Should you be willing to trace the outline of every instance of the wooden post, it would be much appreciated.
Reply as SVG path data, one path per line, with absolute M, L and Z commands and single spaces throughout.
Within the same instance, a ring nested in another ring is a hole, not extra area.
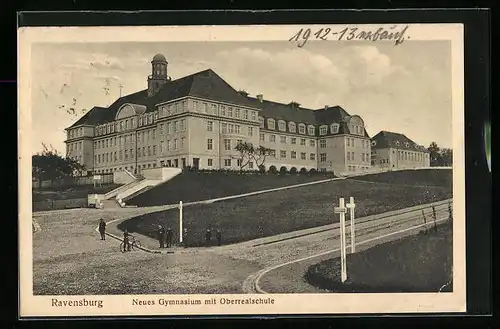
M 355 214 L 355 207 L 354 198 L 350 196 L 350 200 L 349 202 L 346 206 L 350 211 L 350 226 L 351 246 L 351 253 L 355 253 L 355 218 L 354 220 Z
M 181 200 L 179 203 L 179 240 L 181 244 L 183 241 L 183 204 Z
M 345 205 L 344 198 L 340 198 L 339 201 L 339 207 L 334 208 L 334 212 L 339 214 L 340 216 L 340 227 L 341 261 L 341 279 L 342 283 L 346 281 L 347 280 L 346 257 L 345 231 L 345 216 L 346 210 Z
M 422 212 L 424 223 L 425 232 L 427 232 L 427 230 L 426 217 L 423 209 L 422 208 Z

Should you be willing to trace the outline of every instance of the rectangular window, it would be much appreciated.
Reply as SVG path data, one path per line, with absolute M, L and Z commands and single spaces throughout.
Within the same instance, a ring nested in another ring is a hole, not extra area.
M 296 139 L 297 138 L 293 137 L 291 139 L 291 144 L 294 145 L 296 144 Z
M 326 162 L 326 158 L 327 154 L 325 153 L 321 153 L 320 156 L 320 161 L 322 162 Z
M 295 151 L 291 151 L 291 157 L 292 159 L 296 159 L 296 152 Z
M 265 140 L 265 134 L 261 133 L 260 134 L 260 141 L 264 142 Z
M 306 144 L 306 139 L 301 139 L 301 144 L 300 142 L 301 146 L 305 146 Z
M 278 127 L 280 131 L 284 131 L 286 130 L 286 126 L 285 122 L 281 121 L 280 121 L 278 125 Z
M 320 148 L 326 148 L 326 140 L 320 140 Z
M 231 134 L 234 132 L 234 125 L 232 124 L 228 124 L 228 133 Z
M 254 111 L 252 111 L 252 120 L 255 121 L 256 119 L 256 112 Z
M 327 133 L 327 127 L 320 127 L 320 135 L 326 135 Z
M 286 158 L 286 150 L 281 150 L 280 153 L 280 158 Z
M 305 152 L 301 152 L 301 160 L 306 160 L 306 153 Z
M 315 147 L 315 140 L 310 140 L 310 145 L 311 147 Z
M 212 109 L 212 114 L 216 115 L 217 113 L 217 105 L 215 104 L 213 104 L 211 105 Z
M 225 116 L 226 114 L 226 106 L 221 105 L 220 111 L 222 116 Z
M 253 167 L 253 162 L 251 161 L 247 164 L 249 165 L 249 169 L 253 169 L 254 165 Z
M 176 139 L 174 139 L 174 150 L 178 150 L 178 140 Z
M 160 153 L 161 155 L 164 151 L 164 141 L 161 141 L 160 144 Z
M 285 144 L 286 144 L 286 136 L 280 136 L 280 143 Z
M 151 146 L 148 146 L 147 149 L 147 155 L 150 156 L 151 156 Z
M 207 103 L 203 103 L 204 112 L 206 113 L 210 112 L 208 110 L 208 104 Z
M 235 111 L 235 116 L 236 118 L 240 118 L 240 109 L 236 108 Z
M 167 140 L 167 151 L 171 151 L 172 149 L 172 142 L 171 140 Z
M 197 111 L 198 103 L 197 101 L 193 101 L 193 110 L 196 111 Z
M 270 135 L 270 142 L 276 142 L 276 135 Z
M 160 128 L 159 126 L 160 130 L 160 135 L 163 135 L 164 133 L 164 124 L 160 124 Z
M 153 129 L 152 132 L 152 139 L 155 140 L 156 138 L 156 129 Z
M 179 131 L 179 121 L 174 121 L 174 133 L 178 131 Z
M 312 136 L 315 134 L 315 128 L 313 127 L 308 127 L 308 134 Z
M 310 153 L 310 160 L 315 160 L 315 153 Z
M 350 161 L 351 160 L 350 156 L 350 152 L 348 150 L 347 153 L 347 160 Z
M 207 139 L 207 150 L 213 150 L 213 140 L 211 139 Z
M 241 166 L 242 162 L 242 160 L 241 159 L 237 159 L 237 166 Z
M 270 153 L 271 156 L 275 158 L 276 158 L 276 150 L 271 150 Z
M 153 155 L 156 155 L 156 145 L 153 145 Z
M 253 136 L 253 127 L 248 127 L 248 134 L 249 136 Z
M 180 120 L 180 131 L 185 131 L 185 119 L 181 119 L 183 120 Z
M 227 167 L 231 166 L 231 159 L 225 159 L 224 161 L 224 165 Z
M 213 160 L 212 159 L 208 159 L 207 164 L 207 165 L 211 167 L 212 165 L 213 167 Z
M 230 118 L 231 117 L 233 116 L 233 109 L 232 107 L 228 107 L 227 114 Z
M 183 136 L 181 139 L 181 149 L 184 149 L 185 145 L 185 139 Z
M 240 125 L 234 125 L 234 127 L 235 131 L 233 131 L 237 134 L 240 134 Z
M 213 122 L 211 121 L 207 121 L 207 130 L 208 132 L 212 132 L 213 130 Z
M 232 150 L 231 149 L 231 140 L 229 139 L 225 139 L 224 142 L 224 147 L 226 151 Z
M 264 118 L 260 117 L 259 118 L 259 124 L 260 128 L 264 128 Z
M 243 114 L 244 112 L 244 119 L 247 120 L 248 118 L 248 110 L 244 110 Z

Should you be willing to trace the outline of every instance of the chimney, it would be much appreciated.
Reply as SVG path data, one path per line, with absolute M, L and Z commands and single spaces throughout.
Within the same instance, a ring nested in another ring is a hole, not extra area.
M 263 101 L 263 95 L 261 94 L 259 94 L 256 96 L 258 100 L 262 103 Z
M 297 108 L 301 105 L 300 104 L 294 101 L 293 101 L 289 103 L 289 107 L 290 106 L 293 108 Z
M 248 92 L 247 92 L 244 90 L 240 90 L 238 91 L 242 96 L 247 97 L 248 96 Z
M 329 105 L 325 105 L 324 108 L 326 111 L 329 107 Z

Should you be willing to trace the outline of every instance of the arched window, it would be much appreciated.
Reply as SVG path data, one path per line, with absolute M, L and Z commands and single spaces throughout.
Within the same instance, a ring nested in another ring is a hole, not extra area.
M 281 131 L 286 131 L 286 122 L 283 120 L 279 120 L 278 123 L 278 129 Z
M 268 119 L 268 129 L 275 129 L 275 123 L 274 119 Z
M 330 131 L 333 135 L 334 134 L 338 133 L 339 129 L 339 124 L 335 123 L 334 123 L 330 125 Z
M 301 123 L 300 125 L 299 123 L 299 133 L 301 134 L 305 134 L 305 125 Z
M 323 125 L 321 126 L 320 127 L 320 135 L 326 135 L 328 130 L 328 126 L 327 125 Z
M 293 133 L 296 133 L 296 124 L 293 122 L 289 122 L 289 131 Z

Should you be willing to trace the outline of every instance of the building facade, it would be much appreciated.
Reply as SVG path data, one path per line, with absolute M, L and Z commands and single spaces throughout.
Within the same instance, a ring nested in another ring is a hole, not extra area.
M 424 167 L 430 167 L 430 153 L 424 146 L 419 145 L 403 134 L 385 131 L 381 131 L 372 138 L 371 141 L 372 157 L 371 155 L 372 166 L 382 168 L 400 169 Z
M 262 145 L 272 150 L 264 164 L 266 169 L 307 171 L 314 169 L 322 171 L 345 172 L 363 171 L 370 168 L 371 143 L 362 118 L 356 115 L 351 115 L 339 106 L 326 106 L 321 109 L 306 109 L 296 102 L 285 104 L 265 100 L 263 94 L 252 98 L 245 92 L 235 90 L 215 72 L 209 69 L 173 81 L 168 75 L 168 63 L 163 55 L 157 53 L 152 60 L 152 73 L 147 79 L 147 89 L 121 97 L 107 108 L 95 107 L 67 129 L 67 156 L 78 161 L 93 173 L 108 173 L 125 169 L 137 173 L 144 169 L 162 166 L 181 167 L 190 166 L 202 169 L 240 169 L 238 152 L 235 148 L 238 142 L 245 141 L 257 146 Z M 244 169 L 257 170 L 257 164 L 250 161 Z

